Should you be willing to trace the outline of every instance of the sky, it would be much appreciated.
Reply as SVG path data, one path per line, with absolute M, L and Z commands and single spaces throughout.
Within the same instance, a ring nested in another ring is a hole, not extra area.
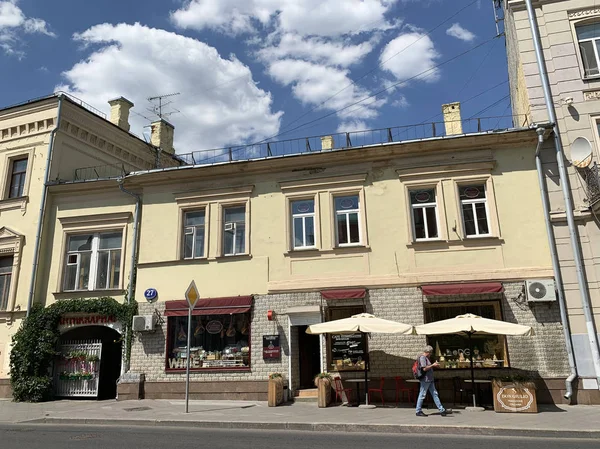
M 164 99 L 166 117 L 175 127 L 175 147 L 178 154 L 266 140 L 277 140 L 442 121 L 441 104 L 460 100 L 463 118 L 509 116 L 508 79 L 504 36 L 497 37 L 492 1 L 486 0 L 56 0 L 0 0 L 0 108 L 58 91 L 68 92 L 107 114 L 110 99 L 122 96 L 135 103 L 130 119 L 132 133 L 147 138 L 149 123 L 157 118 L 150 97 L 179 93 Z

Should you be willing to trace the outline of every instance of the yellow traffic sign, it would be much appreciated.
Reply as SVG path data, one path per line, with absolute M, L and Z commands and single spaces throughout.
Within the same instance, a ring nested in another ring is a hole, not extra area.
M 196 286 L 195 281 L 192 280 L 192 281 L 189 286 L 185 293 L 185 297 L 188 303 L 190 308 L 193 309 L 200 296 L 199 292 Z

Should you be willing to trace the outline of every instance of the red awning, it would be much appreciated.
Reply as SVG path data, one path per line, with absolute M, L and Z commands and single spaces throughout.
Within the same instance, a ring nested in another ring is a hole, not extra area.
M 329 290 L 321 291 L 321 294 L 324 299 L 332 300 L 335 299 L 361 299 L 365 297 L 366 293 L 366 289 L 340 289 L 338 290 Z
M 221 315 L 238 314 L 248 312 L 252 305 L 252 296 L 240 296 L 236 297 L 210 298 L 198 300 L 192 312 L 193 315 Z M 165 316 L 188 316 L 188 303 L 184 300 L 166 301 Z
M 483 294 L 484 293 L 499 293 L 503 292 L 503 287 L 502 283 L 496 282 L 490 282 L 488 283 L 463 283 L 449 284 L 425 285 L 421 287 L 423 294 L 427 296 L 450 295 Z

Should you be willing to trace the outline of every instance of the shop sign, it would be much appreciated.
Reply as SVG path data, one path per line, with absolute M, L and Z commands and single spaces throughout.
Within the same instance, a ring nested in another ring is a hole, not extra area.
M 495 410 L 499 412 L 522 412 L 537 413 L 537 406 L 535 392 L 529 388 L 517 387 L 513 385 L 500 387 L 495 394 Z
M 223 328 L 223 324 L 220 321 L 216 320 L 212 320 L 207 323 L 205 327 L 206 331 L 211 334 L 216 334 L 220 333 Z
M 263 359 L 279 359 L 281 356 L 280 337 L 277 333 L 277 335 L 263 335 Z
M 168 361 L 169 365 L 169 369 L 186 369 L 186 359 L 184 358 L 169 358 Z M 196 368 L 200 368 L 200 360 L 196 358 L 191 358 L 190 363 L 190 368 L 192 369 Z
M 68 330 L 80 327 L 89 326 L 104 326 L 112 328 L 121 333 L 121 323 L 117 321 L 116 317 L 94 314 L 69 314 L 61 316 L 59 323 L 59 331 L 62 333 Z

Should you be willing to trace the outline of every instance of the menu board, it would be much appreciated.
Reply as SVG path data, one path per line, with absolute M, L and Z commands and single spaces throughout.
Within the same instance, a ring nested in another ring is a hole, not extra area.
M 263 359 L 279 359 L 281 356 L 280 337 L 277 333 L 277 335 L 263 335 Z
M 366 341 L 366 336 L 361 333 L 355 333 L 351 334 L 331 334 L 331 343 L 330 347 L 331 353 L 331 368 L 335 370 L 342 370 L 365 369 L 365 362 L 367 358 Z

